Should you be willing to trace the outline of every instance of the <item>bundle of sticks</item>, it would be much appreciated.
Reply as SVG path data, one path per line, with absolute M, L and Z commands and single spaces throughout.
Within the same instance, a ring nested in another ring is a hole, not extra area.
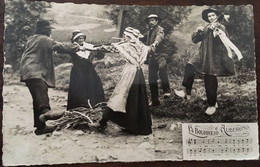
M 80 107 L 67 111 L 66 110 L 63 116 L 63 117 L 57 120 L 55 120 L 55 124 L 58 125 L 59 129 L 86 129 L 92 125 L 100 120 L 102 116 L 102 110 L 105 105 L 106 107 L 106 103 L 102 102 L 103 103 L 99 103 L 93 107 L 91 106 L 90 108 Z

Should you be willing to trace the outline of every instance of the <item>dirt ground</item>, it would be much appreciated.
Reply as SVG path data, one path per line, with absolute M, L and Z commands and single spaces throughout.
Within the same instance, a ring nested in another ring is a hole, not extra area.
M 80 130 L 66 130 L 56 131 L 51 134 L 37 136 L 34 134 L 32 104 L 32 100 L 28 88 L 23 85 L 5 85 L 3 91 L 4 104 L 3 121 L 3 165 L 25 165 L 48 164 L 80 163 L 89 162 L 98 162 L 125 161 L 123 162 L 138 161 L 169 160 L 182 160 L 182 141 L 180 121 L 173 118 L 157 118 L 153 116 L 153 134 L 146 136 L 137 136 L 123 132 L 121 128 L 110 122 L 105 133 L 90 131 L 84 132 Z M 52 110 L 66 110 L 67 92 L 51 89 L 49 89 L 49 94 Z
M 219 79 L 218 102 L 219 108 L 215 115 L 209 116 L 204 113 L 207 106 L 204 88 L 201 80 L 195 80 L 195 86 L 192 99 L 189 101 L 176 98 L 174 95 L 168 99 L 161 99 L 162 106 L 151 109 L 153 125 L 152 124 L 153 133 L 146 136 L 138 136 L 124 132 L 118 125 L 109 122 L 107 129 L 102 133 L 90 129 L 83 131 L 79 130 L 63 129 L 50 134 L 37 136 L 34 133 L 32 99 L 28 89 L 25 85 L 20 82 L 16 75 L 5 74 L 5 84 L 3 88 L 4 109 L 3 114 L 3 126 L 2 130 L 3 136 L 3 162 L 4 166 L 25 165 L 50 164 L 81 163 L 92 162 L 111 162 L 118 161 L 122 162 L 145 161 L 168 160 L 178 161 L 183 159 L 182 154 L 182 142 L 181 123 L 196 122 L 202 123 L 205 122 L 211 123 L 226 122 L 257 122 L 256 103 L 256 83 L 253 77 L 249 81 L 250 76 L 254 77 L 254 73 L 250 74 L 248 73 L 245 80 L 242 76 L 238 77 L 241 81 L 240 85 L 236 83 L 238 78 L 233 78 Z M 49 89 L 49 94 L 52 110 L 66 110 L 67 96 L 67 92 L 63 90 L 57 89 Z M 171 80 L 171 88 L 178 89 L 179 80 Z M 59 77 L 58 81 L 64 81 L 57 84 L 59 89 L 66 82 Z M 113 85 L 113 82 L 108 79 L 105 83 Z M 105 86 L 107 95 L 109 92 L 109 86 Z M 63 76 L 70 76 L 66 72 Z M 51 124 L 55 122 L 48 121 Z

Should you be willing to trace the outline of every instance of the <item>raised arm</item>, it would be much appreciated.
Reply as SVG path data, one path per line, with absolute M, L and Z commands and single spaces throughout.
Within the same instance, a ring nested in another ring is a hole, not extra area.
M 158 45 L 164 38 L 165 34 L 164 33 L 164 29 L 162 28 L 160 28 L 159 31 L 156 32 L 156 36 L 154 42 L 152 43 Z
M 130 64 L 138 65 L 137 59 L 136 61 L 128 52 L 126 52 L 123 45 L 116 44 L 112 44 L 112 46 L 114 46 L 118 51 L 121 55 L 123 55 L 126 60 L 128 60 L 128 62 L 132 63 Z
M 62 42 L 56 42 L 54 46 L 53 47 L 53 51 L 57 51 L 59 53 L 74 53 L 78 51 L 83 50 L 83 47 L 79 47 L 81 46 L 76 43 L 70 43 L 66 42 L 60 43 Z
M 192 42 L 196 44 L 197 44 L 197 43 L 202 41 L 204 37 L 204 27 L 198 27 L 196 31 L 192 34 Z

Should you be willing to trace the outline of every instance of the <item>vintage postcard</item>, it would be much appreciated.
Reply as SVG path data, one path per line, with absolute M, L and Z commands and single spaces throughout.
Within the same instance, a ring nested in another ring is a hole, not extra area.
M 51 164 L 122 162 L 207 160 L 254 160 L 259 158 L 257 101 L 256 84 L 253 5 L 177 6 L 102 5 L 92 4 L 58 3 L 41 1 L 12 0 L 5 1 L 4 34 L 4 53 L 3 122 L 2 130 L 3 136 L 3 166 Z

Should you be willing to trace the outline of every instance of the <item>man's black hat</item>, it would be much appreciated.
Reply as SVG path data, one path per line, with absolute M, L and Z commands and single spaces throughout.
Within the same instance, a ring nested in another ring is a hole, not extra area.
M 53 29 L 53 27 L 51 27 L 49 21 L 45 20 L 42 20 L 38 21 L 36 26 L 38 30 L 41 29 Z
M 208 20 L 208 13 L 214 12 L 217 16 L 218 17 L 218 21 L 222 20 L 224 16 L 222 13 L 213 8 L 207 8 L 209 9 L 205 9 L 202 13 L 202 19 L 207 22 L 211 22 Z

